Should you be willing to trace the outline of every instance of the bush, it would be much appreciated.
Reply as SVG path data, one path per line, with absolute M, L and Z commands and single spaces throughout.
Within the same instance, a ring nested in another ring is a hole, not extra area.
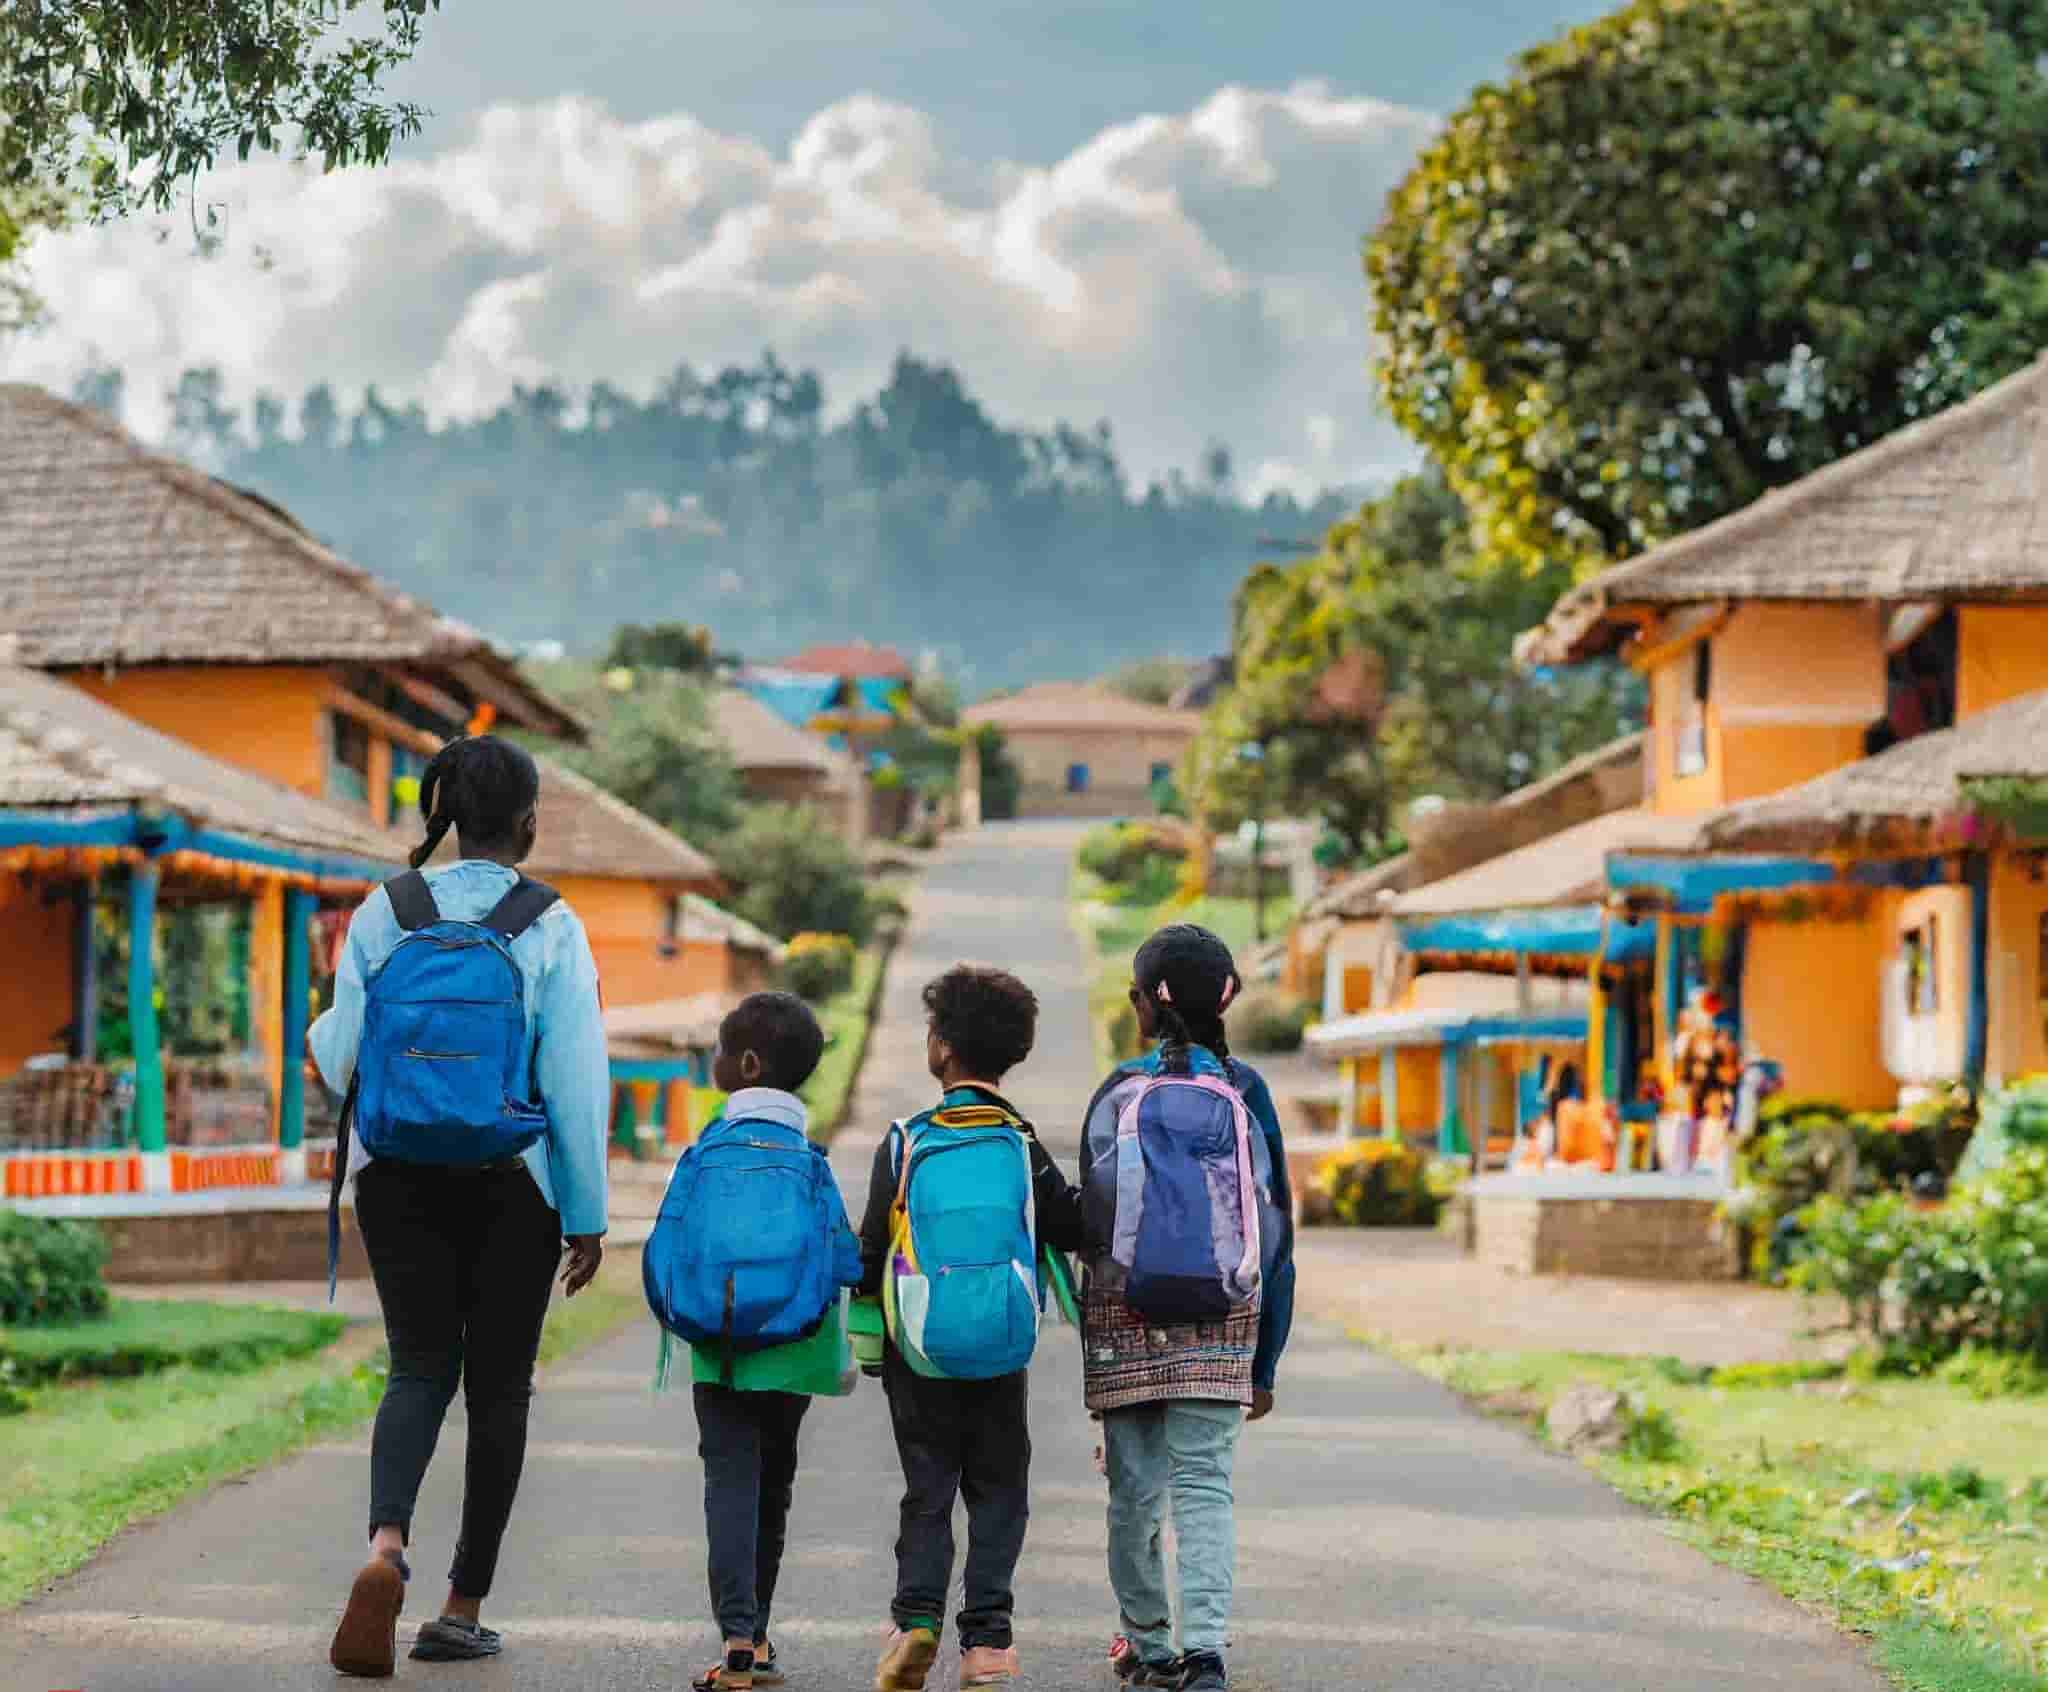
M 1154 906 L 1172 897 L 1178 887 L 1183 864 L 1189 855 L 1184 845 L 1161 830 L 1141 824 L 1119 823 L 1100 826 L 1086 834 L 1076 854 L 1080 867 L 1103 882 L 1119 903 Z
M 1983 1102 L 1981 1121 L 1957 1172 L 1965 1179 L 1970 1179 L 1987 1173 L 2003 1164 L 2016 1148 L 2048 1146 L 2048 1076 L 2029 1076 L 1988 1094 Z
M 102 1316 L 109 1306 L 104 1278 L 108 1250 L 101 1232 L 90 1223 L 28 1216 L 0 1210 L 0 1326 L 32 1326 Z
M 741 915 L 774 935 L 785 936 L 808 932 L 847 935 L 858 945 L 866 942 L 872 927 L 863 865 L 852 849 L 807 809 L 773 804 L 751 809 L 726 839 L 719 855 L 721 872 L 741 891 L 733 904 Z
M 851 988 L 857 967 L 857 949 L 851 938 L 843 934 L 803 933 L 789 941 L 781 971 L 787 988 L 813 1005 L 821 1004 Z
M 1227 1032 L 1232 1047 L 1254 1053 L 1277 1053 L 1298 1051 L 1315 1009 L 1311 1002 L 1276 987 L 1256 987 L 1243 994 L 1227 1015 Z
M 1323 1159 L 1315 1174 L 1315 1187 L 1328 1198 L 1332 1215 L 1349 1226 L 1433 1226 L 1443 1202 L 1429 1181 L 1427 1159 L 1400 1141 L 1374 1138 L 1357 1141 Z

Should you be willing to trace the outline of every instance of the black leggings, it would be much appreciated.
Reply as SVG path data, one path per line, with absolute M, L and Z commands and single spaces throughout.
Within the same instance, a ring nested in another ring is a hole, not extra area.
M 386 1322 L 391 1375 L 377 1414 L 372 1444 L 370 1530 L 395 1525 L 408 1540 L 416 1499 L 458 1382 L 464 1388 L 468 1425 L 463 1516 L 449 1579 L 457 1596 L 477 1600 L 488 1596 L 523 1467 L 535 1362 L 562 1243 L 559 1220 L 524 1165 L 487 1171 L 451 1170 L 383 1161 L 365 1166 L 356 1179 L 355 1208 Z

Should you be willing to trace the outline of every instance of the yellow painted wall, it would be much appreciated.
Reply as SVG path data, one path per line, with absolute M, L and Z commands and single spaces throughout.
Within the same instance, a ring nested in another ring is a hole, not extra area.
M 1994 861 L 1990 919 L 1990 1015 L 1988 1031 L 1987 1074 L 1997 1080 L 2048 1069 L 2048 1037 L 2041 1008 L 2044 986 L 2040 966 L 2042 922 L 2048 915 L 2048 879 L 2035 880 L 2016 858 L 2008 855 Z
M 328 674 L 317 667 L 215 666 L 142 668 L 118 671 L 109 679 L 100 672 L 74 672 L 67 678 L 80 688 L 138 720 L 224 760 L 316 797 L 323 791 L 326 772 L 325 700 L 331 684 Z
M 64 1050 L 62 1032 L 71 1020 L 73 984 L 71 950 L 75 908 L 68 899 L 44 905 L 45 884 L 29 882 L 19 875 L 0 876 L 0 958 L 7 961 L 0 973 L 0 1077 L 12 1075 L 32 1056 Z
M 1718 733 L 1710 738 L 1710 745 L 1717 745 L 1721 759 L 1723 803 L 1731 803 L 1772 794 L 1864 758 L 1865 725 L 1742 725 L 1717 722 Z
M 1895 1103 L 1899 1086 L 1883 1065 L 1880 991 L 1884 961 L 1895 945 L 1896 923 L 1888 901 L 1878 901 L 1862 919 L 1784 923 L 1757 920 L 1749 929 L 1742 986 L 1744 1035 L 1761 1056 L 1781 1063 L 1788 1093 L 1832 1097 L 1854 1108 L 1879 1108 Z
M 1964 718 L 2021 695 L 2048 687 L 2048 605 L 2018 605 L 2010 606 L 1964 606 L 1958 612 L 1958 716 Z

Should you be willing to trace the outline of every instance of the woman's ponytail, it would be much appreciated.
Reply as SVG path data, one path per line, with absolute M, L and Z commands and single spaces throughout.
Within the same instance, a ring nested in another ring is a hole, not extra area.
M 533 809 L 539 796 L 539 775 L 531 755 L 509 742 L 487 735 L 458 737 L 444 745 L 428 763 L 420 779 L 419 808 L 425 827 L 425 839 L 409 856 L 414 869 L 425 867 L 453 828 L 472 846 L 500 846 L 514 843 L 521 817 Z
M 1225 1061 L 1230 1056 L 1223 1014 L 1241 987 L 1230 949 L 1214 933 L 1193 924 L 1175 924 L 1157 931 L 1141 948 L 1133 964 L 1137 988 L 1152 1000 L 1157 1024 L 1168 1045 L 1202 1045 Z

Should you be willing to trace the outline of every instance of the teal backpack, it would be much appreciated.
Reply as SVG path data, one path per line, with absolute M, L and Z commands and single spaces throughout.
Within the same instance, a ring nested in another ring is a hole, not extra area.
M 981 1381 L 1026 1369 L 1035 1350 L 1042 1309 L 1028 1125 L 996 1104 L 973 1104 L 941 1109 L 893 1128 L 898 1181 L 883 1299 L 890 1334 L 909 1368 L 926 1377 Z

